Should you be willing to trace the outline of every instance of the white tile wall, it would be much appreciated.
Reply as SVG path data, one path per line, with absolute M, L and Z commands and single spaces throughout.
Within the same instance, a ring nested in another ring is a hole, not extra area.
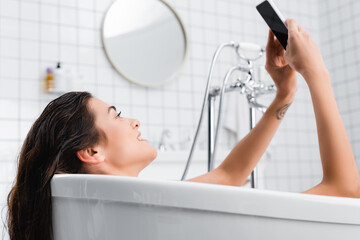
M 86 90 L 122 110 L 125 116 L 138 118 L 141 122 L 141 131 L 153 146 L 157 146 L 163 129 L 170 129 L 173 134 L 173 143 L 185 138 L 184 132 L 194 132 L 198 120 L 210 62 L 216 48 L 220 43 L 231 40 L 255 42 L 264 46 L 266 43 L 267 27 L 254 8 L 259 1 L 233 0 L 184 0 L 180 1 L 168 0 L 183 20 L 189 39 L 189 54 L 182 71 L 174 81 L 164 86 L 155 88 L 145 88 L 137 86 L 127 81 L 114 71 L 104 53 L 100 37 L 103 16 L 113 0 L 0 0 L 0 178 L 0 208 L 4 204 L 8 189 L 13 178 L 17 154 L 31 124 L 55 95 L 44 94 L 41 90 L 41 83 L 46 67 L 50 66 L 54 67 L 57 61 L 62 61 L 64 67 L 71 70 L 78 81 L 73 86 L 73 90 Z M 277 0 L 277 5 L 286 17 L 294 18 L 310 32 L 319 44 L 325 60 L 330 70 L 335 93 L 357 159 L 360 160 L 360 124 L 357 120 L 360 116 L 359 72 L 360 38 L 359 18 L 360 5 L 358 0 L 343 0 Z M 318 183 L 321 178 L 321 167 L 317 141 L 315 119 L 307 86 L 299 76 L 299 89 L 295 100 L 270 145 L 272 157 L 266 167 L 264 176 L 259 176 L 265 183 L 266 188 L 287 191 L 302 191 Z M 231 52 L 224 52 L 214 75 L 218 82 L 223 78 L 226 71 L 234 62 Z M 236 143 L 225 134 L 220 135 L 219 148 L 227 148 Z M 206 149 L 206 131 L 202 128 L 198 149 Z M 271 98 L 263 101 L 270 104 Z M 343 38 L 344 33 L 350 34 Z

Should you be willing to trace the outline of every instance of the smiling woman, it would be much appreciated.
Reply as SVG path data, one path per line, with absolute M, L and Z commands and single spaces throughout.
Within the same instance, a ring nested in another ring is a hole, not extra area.
M 78 151 L 77 154 L 78 158 L 83 162 L 84 169 L 89 173 L 96 173 L 120 175 L 131 176 L 138 176 L 139 173 L 156 158 L 157 152 L 155 148 L 149 145 L 147 140 L 141 138 L 141 134 L 138 130 L 140 124 L 139 120 L 122 117 L 116 112 L 116 108 L 107 104 L 99 99 L 91 98 L 88 103 L 89 109 L 95 116 L 95 126 L 104 137 L 103 141 L 100 141 L 97 145 Z
M 157 152 L 147 141 L 140 138 L 140 122 L 135 119 L 126 118 L 117 113 L 115 107 L 93 97 L 88 92 L 70 92 L 59 97 L 49 103 L 31 128 L 24 142 L 20 155 L 16 181 L 8 196 L 8 225 L 11 239 L 53 239 L 51 186 L 50 182 L 55 173 L 90 173 L 129 176 L 135 177 L 156 158 Z M 187 181 L 239 186 L 243 184 L 262 156 L 269 144 L 294 98 L 297 88 L 296 70 L 302 75 L 308 85 L 312 97 L 319 137 L 319 144 L 324 175 L 321 183 L 303 193 L 360 198 L 360 183 L 358 170 L 351 148 L 332 90 L 328 73 L 318 49 L 308 33 L 292 20 L 287 21 L 289 29 L 289 39 L 286 53 L 270 31 L 268 40 L 266 68 L 277 87 L 276 97 L 256 126 L 234 148 L 221 164 L 213 171 Z

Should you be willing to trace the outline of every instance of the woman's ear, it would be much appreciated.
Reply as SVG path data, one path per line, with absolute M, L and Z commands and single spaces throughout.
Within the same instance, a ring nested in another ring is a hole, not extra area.
M 97 164 L 103 162 L 105 159 L 105 157 L 101 148 L 97 147 L 93 147 L 95 148 L 88 148 L 81 150 L 77 151 L 76 155 L 81 161 L 92 164 Z

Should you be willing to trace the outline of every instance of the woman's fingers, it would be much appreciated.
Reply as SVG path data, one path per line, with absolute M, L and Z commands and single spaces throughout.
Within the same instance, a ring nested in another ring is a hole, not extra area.
M 298 26 L 296 22 L 296 20 L 292 19 L 287 19 L 285 22 L 286 26 L 288 27 L 288 31 L 289 35 L 296 33 L 300 32 L 299 31 Z
M 315 43 L 308 32 L 301 27 L 297 25 L 296 21 L 292 19 L 287 19 L 286 22 L 288 29 L 289 36 L 288 37 L 288 43 L 285 55 L 285 60 L 289 63 L 290 67 L 294 69 L 304 76 L 305 75 L 314 74 L 319 72 L 319 70 L 326 69 L 321 56 Z
M 274 44 L 274 34 L 270 29 L 269 32 L 268 37 L 268 41 L 267 45 L 269 46 L 273 46 Z
M 305 32 L 305 31 L 302 26 L 298 25 L 297 26 L 296 20 L 292 19 L 287 19 L 285 22 L 286 26 L 287 25 L 289 33 L 292 34 L 290 33 L 304 32 Z
M 270 30 L 269 31 L 267 47 L 267 52 L 270 53 L 276 53 L 280 51 L 282 49 L 283 49 L 280 42 L 275 37 L 274 33 Z
M 268 38 L 268 42 L 266 48 L 266 60 L 268 63 L 270 59 L 272 59 L 274 54 L 273 54 L 275 43 L 274 35 L 272 31 L 270 29 L 269 31 Z

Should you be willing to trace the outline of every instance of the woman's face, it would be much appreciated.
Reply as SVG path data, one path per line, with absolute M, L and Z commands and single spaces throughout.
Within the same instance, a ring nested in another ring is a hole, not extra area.
M 104 155 L 104 164 L 106 165 L 102 170 L 106 169 L 110 175 L 111 174 L 116 173 L 122 175 L 135 176 L 155 159 L 157 155 L 157 150 L 149 144 L 146 140 L 141 138 L 138 129 L 140 126 L 140 122 L 135 119 L 131 119 L 119 116 L 114 106 L 110 106 L 101 100 L 92 97 L 88 102 L 90 110 L 95 114 L 95 125 L 105 136 L 105 140 L 102 140 L 99 146 L 100 150 Z

